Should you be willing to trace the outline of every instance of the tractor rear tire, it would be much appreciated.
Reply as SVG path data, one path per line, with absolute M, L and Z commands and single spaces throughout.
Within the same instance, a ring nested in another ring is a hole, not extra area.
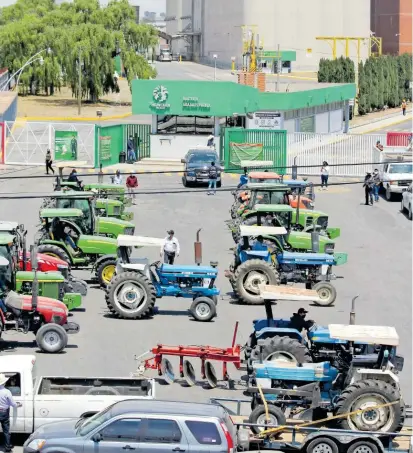
M 37 252 L 43 254 L 59 258 L 66 262 L 70 265 L 71 264 L 71 260 L 69 256 L 66 251 L 62 248 L 58 246 L 50 244 L 42 244 L 38 246 Z
M 259 293 L 259 285 L 262 284 L 277 285 L 279 281 L 278 273 L 274 267 L 265 261 L 258 259 L 251 259 L 240 265 L 236 270 L 234 276 L 234 291 L 237 297 L 244 303 L 252 305 L 262 304 L 263 301 Z M 250 289 L 246 290 L 245 283 L 249 277 L 249 283 Z
M 68 335 L 64 328 L 58 324 L 52 323 L 41 325 L 36 334 L 36 341 L 39 347 L 43 352 L 50 353 L 58 353 L 62 351 L 67 346 L 68 340 Z
M 292 363 L 296 363 L 300 364 L 305 363 L 312 363 L 313 361 L 309 351 L 306 346 L 301 343 L 296 339 L 288 337 L 277 336 L 270 338 L 265 338 L 263 346 L 254 346 L 250 354 L 250 361 L 260 361 L 260 350 L 262 350 L 262 356 L 263 360 L 271 361 L 278 360 L 284 360 Z
M 193 301 L 189 310 L 190 314 L 192 315 L 194 319 L 200 322 L 208 322 L 212 320 L 216 315 L 216 304 L 214 300 L 208 297 L 197 297 Z
M 97 268 L 96 273 L 96 277 L 101 287 L 106 288 L 109 284 L 113 277 L 115 273 L 116 267 L 117 262 L 116 259 L 110 259 L 103 261 Z
M 318 282 L 311 288 L 319 294 L 320 300 L 318 301 L 314 301 L 315 304 L 320 306 L 327 307 L 333 305 L 336 299 L 337 295 L 337 291 L 335 287 L 331 283 L 327 282 Z
M 272 425 L 281 426 L 286 424 L 286 419 L 285 415 L 281 409 L 273 405 L 269 404 L 268 407 L 269 423 L 267 424 Z M 248 422 L 252 424 L 265 424 L 266 420 L 266 413 L 264 405 L 260 404 L 254 408 L 249 417 Z M 252 431 L 256 434 L 258 434 L 266 429 L 263 427 L 251 427 Z
M 116 317 L 126 319 L 140 319 L 150 315 L 153 311 L 156 299 L 156 291 L 151 281 L 145 276 L 136 272 L 125 272 L 114 276 L 106 290 L 106 301 L 108 308 Z M 141 297 L 139 306 L 132 310 L 123 304 L 127 303 L 132 304 L 133 300 L 124 300 L 129 296 Z M 118 294 L 129 281 L 130 287 L 122 291 L 120 298 Z
M 336 404 L 335 415 L 342 415 L 368 407 L 395 402 L 397 403 L 382 409 L 385 414 L 384 420 L 382 415 L 373 409 L 371 411 L 338 419 L 339 428 L 348 430 L 359 431 L 374 431 L 386 433 L 400 431 L 403 425 L 403 404 L 399 390 L 394 387 L 390 384 L 383 381 L 371 379 L 358 381 L 344 389 Z

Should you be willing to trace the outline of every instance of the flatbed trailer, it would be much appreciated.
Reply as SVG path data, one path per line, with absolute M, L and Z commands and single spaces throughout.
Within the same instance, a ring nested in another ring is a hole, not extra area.
M 274 433 L 270 432 L 274 427 L 277 431 L 280 426 L 251 424 L 247 422 L 248 416 L 241 415 L 243 404 L 251 404 L 250 399 L 216 398 L 210 398 L 211 403 L 221 405 L 229 412 L 237 431 L 237 437 L 239 441 L 239 451 L 257 452 L 262 451 L 275 451 L 285 453 L 413 453 L 412 438 L 412 430 L 411 426 L 405 426 L 402 431 L 398 433 L 364 432 L 339 429 L 334 429 L 304 426 L 300 426 L 301 422 L 294 420 L 289 420 L 282 430 Z M 251 427 L 260 427 L 269 432 L 256 435 L 251 431 Z M 225 403 L 231 403 L 236 405 L 236 412 L 229 410 Z M 409 409 L 407 418 L 411 418 L 411 413 Z

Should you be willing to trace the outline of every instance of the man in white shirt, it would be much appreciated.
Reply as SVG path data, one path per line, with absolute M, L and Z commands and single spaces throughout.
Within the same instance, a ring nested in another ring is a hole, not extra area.
M 3 432 L 5 440 L 4 451 L 8 452 L 12 452 L 12 446 L 10 440 L 10 408 L 13 407 L 14 408 L 21 407 L 21 403 L 16 403 L 10 391 L 4 387 L 9 378 L 4 375 L 5 374 L 0 374 L 0 422 Z
M 168 235 L 164 240 L 163 245 L 162 243 L 160 254 L 163 259 L 163 262 L 167 264 L 174 264 L 175 257 L 179 255 L 180 251 L 180 247 L 178 239 L 174 235 L 174 231 L 169 229 Z
M 113 178 L 113 183 L 118 185 L 122 185 L 123 181 L 123 179 L 120 170 L 117 170 L 115 176 Z

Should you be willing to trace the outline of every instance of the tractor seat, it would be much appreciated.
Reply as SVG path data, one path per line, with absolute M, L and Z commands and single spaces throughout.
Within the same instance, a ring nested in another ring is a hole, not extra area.
M 23 309 L 24 300 L 22 296 L 13 291 L 10 291 L 6 297 L 5 301 L 5 305 L 12 310 L 15 314 L 19 314 Z

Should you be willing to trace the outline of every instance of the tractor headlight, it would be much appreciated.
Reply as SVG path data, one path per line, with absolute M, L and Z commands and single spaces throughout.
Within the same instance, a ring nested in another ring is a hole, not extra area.
M 333 243 L 328 243 L 325 245 L 324 252 L 327 254 L 334 254 L 335 244 Z

